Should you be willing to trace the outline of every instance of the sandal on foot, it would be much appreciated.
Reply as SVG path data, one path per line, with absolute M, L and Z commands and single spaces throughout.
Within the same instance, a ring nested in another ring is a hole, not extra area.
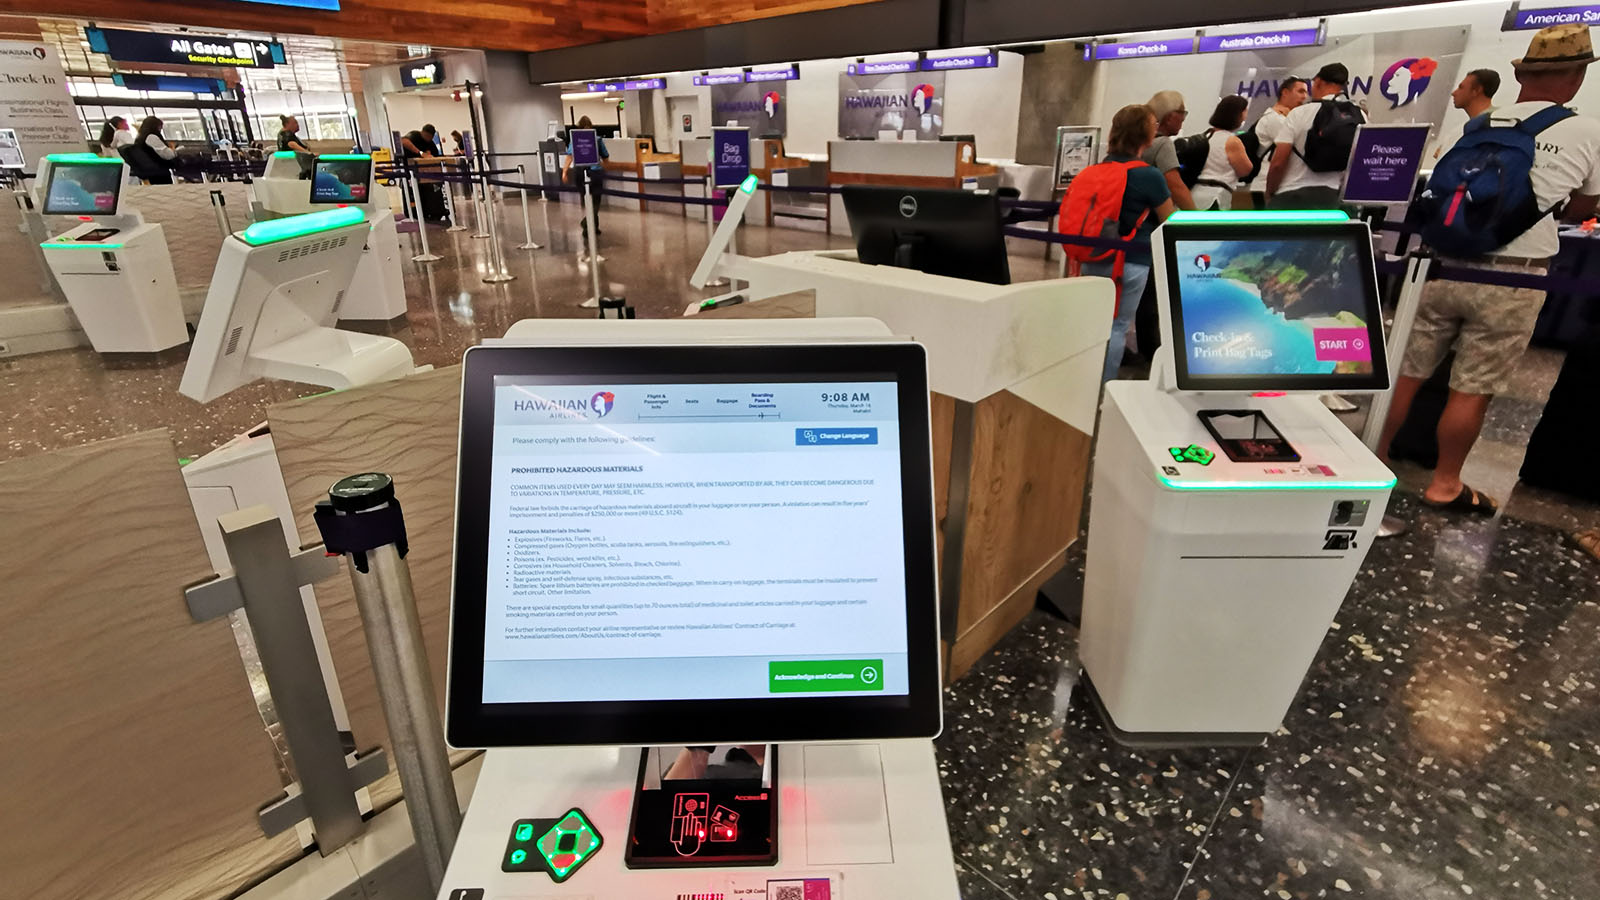
M 1455 498 L 1446 502 L 1438 502 L 1430 500 L 1424 495 L 1421 501 L 1427 506 L 1445 512 L 1459 512 L 1477 515 L 1492 516 L 1498 511 L 1498 505 L 1493 498 L 1464 484 Z
M 1571 533 L 1570 539 L 1575 546 L 1597 559 L 1600 559 L 1600 527 Z

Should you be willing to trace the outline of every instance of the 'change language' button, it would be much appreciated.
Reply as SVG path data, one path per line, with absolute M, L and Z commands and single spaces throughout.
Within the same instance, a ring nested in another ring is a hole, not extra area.
M 878 441 L 878 429 L 874 427 L 864 428 L 796 428 L 795 441 L 797 446 L 876 445 Z

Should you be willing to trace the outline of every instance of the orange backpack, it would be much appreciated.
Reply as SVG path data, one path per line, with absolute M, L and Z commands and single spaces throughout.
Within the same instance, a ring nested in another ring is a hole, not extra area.
M 1150 212 L 1145 209 L 1127 235 L 1120 234 L 1120 217 L 1130 172 L 1135 168 L 1148 165 L 1142 161 L 1132 160 L 1123 162 L 1107 161 L 1088 167 L 1072 179 L 1062 202 L 1058 219 L 1058 232 L 1064 235 L 1093 238 L 1119 238 L 1130 242 Z M 1113 260 L 1113 275 L 1116 285 L 1118 305 L 1121 299 L 1121 282 L 1126 252 L 1119 249 L 1104 249 L 1066 243 L 1062 248 L 1068 261 L 1068 274 L 1078 276 L 1082 263 Z

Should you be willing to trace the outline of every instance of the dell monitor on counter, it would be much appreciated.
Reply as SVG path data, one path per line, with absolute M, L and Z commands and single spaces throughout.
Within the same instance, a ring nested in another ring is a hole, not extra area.
M 845 185 L 840 192 L 861 263 L 914 269 L 932 274 L 1003 285 L 1011 283 L 999 195 L 986 191 Z

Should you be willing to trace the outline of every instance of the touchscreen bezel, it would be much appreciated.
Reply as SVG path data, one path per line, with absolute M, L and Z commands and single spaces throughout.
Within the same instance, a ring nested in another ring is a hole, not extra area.
M 924 348 L 912 343 L 561 347 L 481 346 L 468 349 L 463 364 L 446 717 L 447 740 L 452 747 L 715 744 L 934 737 L 942 725 L 929 399 Z M 895 382 L 898 402 L 907 639 L 908 693 L 899 695 L 513 703 L 483 702 L 486 591 L 496 376 L 546 376 L 554 383 L 590 383 L 623 378 L 658 383 Z
M 1370 232 L 1363 222 L 1222 225 L 1218 224 L 1184 224 L 1173 222 L 1160 228 L 1165 280 L 1166 341 L 1177 388 L 1182 391 L 1318 391 L 1371 392 L 1389 388 L 1389 366 L 1384 339 L 1383 320 Z M 1181 294 L 1181 259 L 1176 249 L 1179 241 L 1202 241 L 1320 240 L 1348 241 L 1354 245 L 1359 255 L 1358 265 L 1367 276 L 1364 303 L 1367 328 L 1372 351 L 1373 372 L 1364 375 L 1255 373 L 1244 375 L 1200 375 L 1189 372 Z

